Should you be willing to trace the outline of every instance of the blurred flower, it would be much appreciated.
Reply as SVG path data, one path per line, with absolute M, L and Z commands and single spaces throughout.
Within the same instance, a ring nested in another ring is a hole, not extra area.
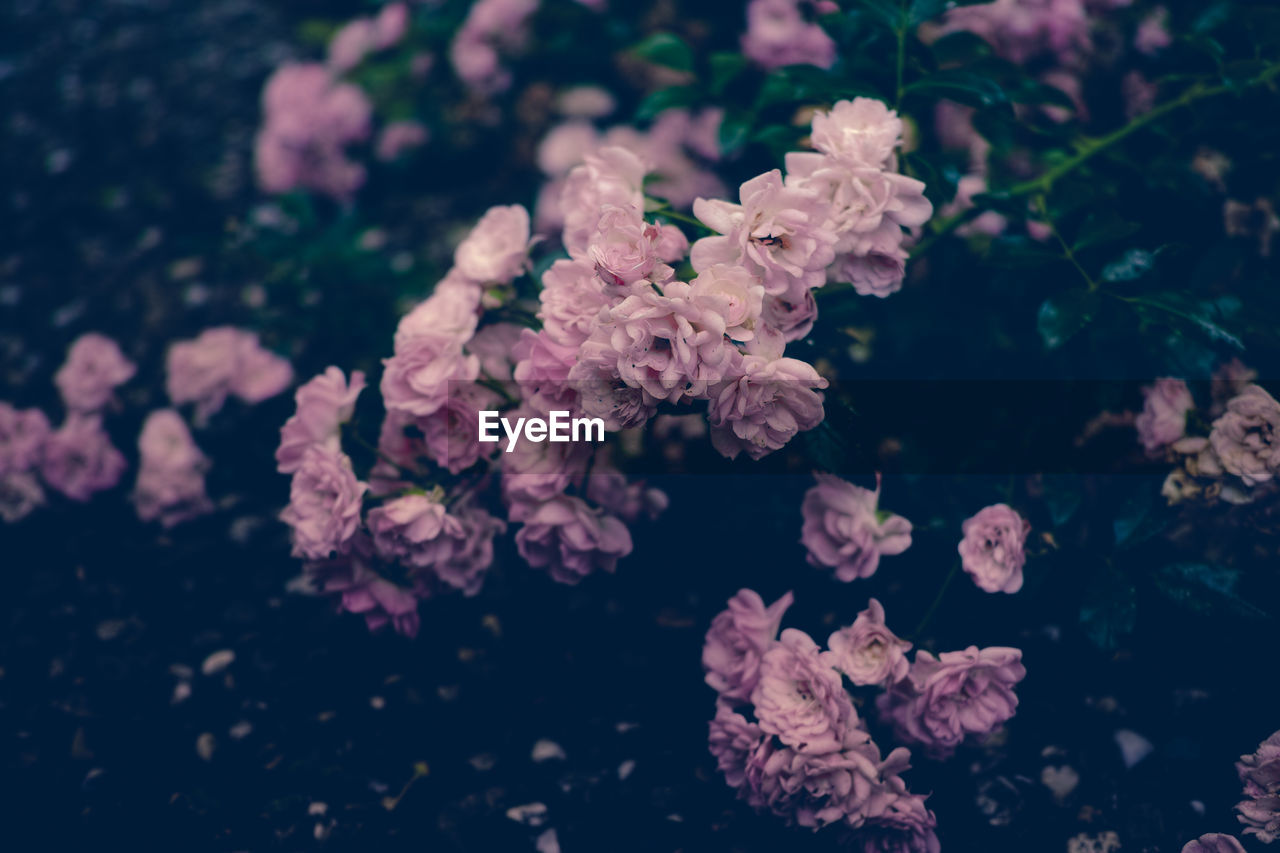
M 110 438 L 102 427 L 100 416 L 71 413 L 59 428 L 48 435 L 43 444 L 40 472 L 46 484 L 73 500 L 85 502 L 96 492 L 112 488 L 117 484 L 127 466 L 124 457 L 111 443 Z
M 67 359 L 55 375 L 54 381 L 68 410 L 91 414 L 103 408 L 111 398 L 115 388 L 132 378 L 136 371 L 135 365 L 124 357 L 116 341 L 96 333 L 87 333 L 77 338 L 68 351 Z
M 314 560 L 327 559 L 334 552 L 342 553 L 360 528 L 362 498 L 369 486 L 356 480 L 349 457 L 332 447 L 314 445 L 305 449 L 300 466 L 293 474 L 289 504 L 279 516 L 292 528 L 293 555 Z
M 287 360 L 261 347 L 258 334 L 228 326 L 209 328 L 194 339 L 171 344 L 166 357 L 166 387 L 171 402 L 176 405 L 191 402 L 196 404 L 196 422 L 200 424 L 221 409 L 229 395 L 237 396 L 247 403 L 256 403 L 282 392 L 293 381 L 292 367 Z
M 813 65 L 824 69 L 832 67 L 836 58 L 836 44 L 819 25 L 806 19 L 803 7 L 826 10 L 827 5 L 803 0 L 751 0 L 747 7 L 748 31 L 742 36 L 741 45 L 744 55 L 767 70 L 795 64 Z
M 1245 825 L 1244 834 L 1256 836 L 1259 841 L 1270 844 L 1280 838 L 1280 730 L 1265 740 L 1253 754 L 1242 756 L 1236 767 L 1240 779 L 1244 784 L 1244 794 L 1248 798 L 1236 805 L 1239 821 Z
M 51 431 L 49 421 L 41 410 L 33 408 L 19 410 L 8 403 L 0 401 L 0 476 L 27 471 L 39 464 L 43 446 Z
M 1243 846 L 1235 837 L 1217 833 L 1209 833 L 1189 842 L 1183 846 L 1181 853 L 1245 853 Z
M 206 492 L 205 475 L 209 467 L 209 461 L 196 445 L 186 423 L 178 413 L 170 408 L 152 412 L 145 421 L 138 440 L 140 461 L 133 499 L 139 518 L 144 521 L 158 520 L 167 528 L 211 511 L 214 507 Z
M 380 132 L 375 145 L 375 156 L 381 161 L 392 161 L 397 159 L 403 154 L 426 143 L 429 137 L 429 131 L 421 122 L 410 120 L 402 120 L 388 123 Z
M 1134 419 L 1140 443 L 1149 454 L 1159 451 L 1186 435 L 1186 415 L 1194 406 L 1194 401 L 1185 382 L 1179 379 L 1166 378 L 1157 380 L 1153 385 L 1143 387 L 1144 404 L 1143 411 Z

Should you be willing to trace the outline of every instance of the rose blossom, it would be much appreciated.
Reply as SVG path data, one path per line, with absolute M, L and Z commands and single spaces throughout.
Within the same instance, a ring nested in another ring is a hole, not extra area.
M 12 523 L 21 519 L 46 502 L 44 492 L 34 474 L 24 471 L 12 471 L 0 475 L 0 519 L 7 523 Z
M 824 419 L 823 398 L 815 389 L 825 388 L 828 384 L 808 363 L 790 358 L 769 359 L 753 355 L 743 357 L 741 375 L 710 390 L 709 420 L 712 426 L 711 435 L 713 446 L 723 455 L 731 459 L 744 450 L 752 459 L 758 459 L 782 447 L 799 432 L 815 428 Z
M 1250 385 L 1228 402 L 1226 412 L 1213 423 L 1210 439 L 1213 448 L 1225 469 L 1243 480 L 1246 485 L 1253 486 L 1271 479 L 1280 468 L 1280 405 L 1268 392 L 1256 385 Z
M 346 455 L 330 447 L 312 446 L 305 451 L 300 465 L 292 478 L 289 504 L 279 516 L 293 529 L 293 556 L 311 559 L 326 559 L 335 551 L 341 552 L 359 529 L 363 495 L 369 487 L 356 479 L 350 460 Z
M 1019 702 L 1012 688 L 1026 676 L 1019 649 L 999 647 L 981 649 L 971 646 L 964 651 L 946 652 L 936 657 L 924 650 L 918 650 L 907 678 L 877 699 L 877 707 L 882 717 L 892 723 L 899 740 L 922 745 L 932 754 L 942 757 L 950 754 L 967 736 L 988 734 L 1012 717 Z
M 465 346 L 466 352 L 478 359 L 482 375 L 503 382 L 511 380 L 514 365 L 517 360 L 512 351 L 526 327 L 514 323 L 498 322 L 488 324 L 478 329 Z
M 813 115 L 811 139 L 813 147 L 818 151 L 852 165 L 873 167 L 880 169 L 889 167 L 895 150 L 901 139 L 903 124 L 897 113 L 879 99 L 857 97 L 852 100 L 838 101 L 829 112 L 817 111 Z
M 760 662 L 764 653 L 775 641 L 783 615 L 795 599 L 790 591 L 766 608 L 759 594 L 749 589 L 743 589 L 729 599 L 727 608 L 715 617 L 706 635 L 702 652 L 702 663 L 707 684 L 720 693 L 722 699 L 740 702 L 748 701 L 759 679 Z
M 138 516 L 144 522 L 158 519 L 167 528 L 211 511 L 214 507 L 206 492 L 205 477 L 210 462 L 196 445 L 185 422 L 172 408 L 152 412 L 145 422 L 138 441 L 140 463 L 133 498 Z
M 462 524 L 447 512 L 443 503 L 427 495 L 411 494 L 388 501 L 369 511 L 367 521 L 375 552 L 385 560 L 401 562 L 411 567 L 422 568 L 432 565 L 452 551 L 453 540 L 463 538 Z
M 292 380 L 292 368 L 286 360 L 262 348 L 257 334 L 228 326 L 207 329 L 194 339 L 176 342 L 169 347 L 166 358 L 166 389 L 173 405 L 195 402 L 197 423 L 203 422 L 222 408 L 228 395 L 234 395 L 249 403 L 255 403 L 281 392 Z
M 100 416 L 72 413 L 58 429 L 50 433 L 43 444 L 41 474 L 48 485 L 75 501 L 86 502 L 93 493 L 115 487 L 127 466 L 123 455 L 110 443 L 110 438 L 102 428 Z
M 450 393 L 452 383 L 472 383 L 479 376 L 479 361 L 475 356 L 466 354 L 463 347 L 475 327 L 476 319 L 472 313 L 461 330 L 442 330 L 428 326 L 436 322 L 434 309 L 442 307 L 453 308 L 460 304 L 451 297 L 439 291 L 402 319 L 396 334 L 394 356 L 384 360 L 385 369 L 380 388 L 388 410 L 396 410 L 418 417 L 430 416 L 444 405 Z
M 1244 784 L 1244 794 L 1249 798 L 1236 805 L 1238 819 L 1246 827 L 1243 833 L 1255 835 L 1263 843 L 1271 843 L 1280 837 L 1280 730 L 1265 740 L 1253 754 L 1242 756 L 1236 767 L 1239 777 Z
M 601 309 L 610 306 L 613 300 L 606 296 L 590 262 L 583 260 L 558 259 L 543 275 L 538 316 L 543 325 L 543 332 L 558 344 L 576 349 L 595 329 Z
M 767 296 L 763 301 L 761 318 L 766 327 L 775 331 L 786 342 L 803 339 L 809 334 L 818 315 L 817 303 L 812 290 L 804 287 L 795 292 L 773 296 Z
M 832 280 L 850 283 L 859 295 L 883 298 L 901 290 L 905 275 L 905 262 L 909 254 L 900 246 L 882 251 L 875 250 L 860 256 L 853 253 L 842 255 L 838 258 L 831 271 Z
M 33 408 L 19 410 L 8 403 L 0 401 L 0 477 L 15 472 L 24 472 L 39 464 L 42 448 L 51 431 L 49 421 L 41 410 Z
M 53 378 L 68 410 L 91 414 L 103 408 L 111 398 L 115 388 L 132 378 L 136 371 L 135 365 L 125 358 L 115 341 L 98 333 L 87 333 L 77 338 L 70 348 L 65 362 Z
M 645 222 L 638 208 L 609 205 L 602 209 L 594 231 L 587 246 L 586 255 L 603 281 L 616 287 L 625 287 L 648 277 L 659 260 L 659 242 L 663 232 L 660 226 Z
M 518 551 L 532 568 L 547 568 L 554 581 L 574 585 L 597 569 L 613 573 L 618 559 L 629 554 L 632 549 L 631 537 L 625 525 L 617 519 L 594 510 L 579 498 L 561 495 L 553 498 L 538 506 L 524 519 L 524 525 L 515 537 Z
M 876 599 L 871 598 L 867 609 L 858 614 L 853 624 L 834 633 L 828 638 L 828 660 L 833 667 L 843 673 L 856 685 L 864 686 L 896 683 L 907 676 L 909 665 L 904 653 L 911 648 L 911 643 L 899 639 L 886 627 L 884 609 Z
M 840 676 L 823 657 L 817 644 L 804 631 L 785 629 L 778 642 L 766 650 L 761 658 L 758 681 L 751 695 L 757 720 L 762 730 L 779 738 L 782 743 L 800 753 L 820 755 L 842 749 L 850 730 L 857 725 L 858 719 L 849 695 L 843 688 Z
M 1234 836 L 1216 833 L 1209 833 L 1187 843 L 1181 848 L 1181 853 L 1245 853 L 1244 847 Z
M 338 596 L 338 610 L 363 615 L 369 631 L 377 631 L 390 624 L 397 633 L 411 638 L 417 635 L 421 621 L 417 612 L 418 598 L 413 591 L 397 585 L 379 575 L 371 566 L 370 546 L 366 538 L 360 536 L 353 540 L 348 552 L 332 559 L 310 562 L 305 566 L 305 575 L 312 580 L 321 593 Z
M 560 199 L 560 209 L 564 216 L 563 243 L 571 256 L 579 257 L 586 251 L 603 211 L 609 206 L 637 209 L 643 209 L 644 198 L 643 181 L 649 166 L 638 155 L 625 148 L 617 146 L 607 146 L 585 156 L 584 162 L 570 171 L 564 183 Z
M 940 844 L 935 832 L 937 820 L 933 813 L 927 809 L 922 796 L 910 794 L 904 791 L 892 799 L 890 805 L 877 816 L 868 820 L 859 830 L 855 849 L 862 853 L 940 853 Z
M 790 291 L 793 286 L 818 287 L 825 281 L 827 267 L 833 262 L 836 237 L 828 225 L 828 211 L 815 194 L 805 189 L 785 186 L 780 171 L 775 169 L 748 180 L 739 187 L 740 205 L 718 199 L 698 198 L 693 205 L 694 213 L 701 222 L 720 235 L 701 238 L 692 246 L 691 263 L 697 272 L 719 263 L 740 264 L 762 280 L 766 293 L 777 294 Z
M 879 750 L 864 731 L 851 727 L 842 749 L 819 753 L 806 752 L 786 747 L 778 748 L 766 740 L 747 758 L 744 792 L 749 803 L 758 810 L 766 809 L 794 824 L 815 829 L 841 821 L 852 827 L 862 827 L 869 809 L 881 813 L 885 808 L 885 777 L 896 768 L 905 766 L 906 749 L 895 750 L 887 760 L 881 762 Z
M 794 64 L 804 64 L 828 69 L 834 64 L 836 56 L 836 44 L 818 24 L 807 21 L 801 9 L 802 0 L 751 0 L 747 7 L 748 29 L 741 39 L 741 47 L 744 55 L 767 70 Z
M 421 122 L 410 120 L 401 120 L 388 123 L 379 133 L 375 146 L 375 157 L 384 162 L 394 161 L 406 152 L 425 144 L 429 138 L 429 131 Z
M 880 556 L 901 554 L 911 545 L 912 524 L 901 516 L 881 512 L 878 507 L 879 475 L 875 491 L 860 487 L 829 474 L 816 474 L 817 484 L 806 492 L 802 505 L 803 522 L 801 540 L 807 551 L 808 562 L 813 566 L 834 568 L 836 579 L 846 582 L 871 576 L 877 570 Z
M 765 736 L 761 728 L 733 710 L 729 703 L 718 699 L 716 706 L 716 713 L 709 726 L 709 749 L 717 761 L 717 766 L 730 786 L 736 788 L 742 785 L 745 779 L 748 759 L 756 751 Z
M 1143 410 L 1134 421 L 1141 444 L 1148 453 L 1154 453 L 1173 443 L 1184 436 L 1186 431 L 1186 415 L 1195 405 L 1186 383 L 1179 379 L 1165 378 L 1157 380 L 1153 385 L 1142 388 L 1144 403 Z
M 1004 504 L 996 504 L 983 509 L 962 523 L 963 538 L 958 547 L 963 567 L 978 587 L 987 592 L 1015 593 L 1022 588 L 1025 557 L 1025 541 L 1031 526 L 1011 508 Z
M 493 560 L 493 538 L 506 530 L 506 523 L 479 508 L 464 505 L 454 509 L 450 516 L 456 519 L 460 527 L 460 535 L 451 538 L 449 549 L 440 555 L 432 567 L 434 575 L 443 583 L 462 592 L 466 596 L 474 596 L 480 591 L 485 575 Z
M 489 388 L 474 384 L 455 386 L 441 408 L 429 416 L 419 419 L 418 425 L 423 433 L 427 454 L 438 465 L 456 475 L 497 450 L 497 443 L 480 443 L 478 431 L 479 412 L 483 410 L 497 410 L 502 402 L 501 396 Z
M 762 283 L 740 266 L 714 265 L 702 271 L 690 284 L 690 296 L 695 305 L 720 317 L 724 327 L 724 334 L 737 341 L 748 341 L 754 337 L 754 329 L 763 312 L 764 290 Z
M 349 384 L 341 369 L 331 365 L 324 372 L 300 386 L 295 393 L 296 411 L 281 428 L 281 440 L 275 456 L 279 473 L 292 473 L 300 467 L 303 454 L 308 447 L 318 444 L 336 450 L 340 449 L 340 427 L 352 418 L 357 398 L 365 387 L 365 377 L 362 371 L 352 371 Z
M 491 207 L 456 249 L 454 257 L 455 267 L 466 278 L 477 283 L 509 283 L 521 273 L 527 264 L 529 240 L 529 214 L 522 205 Z
M 565 345 L 555 341 L 547 329 L 536 331 L 524 328 L 511 352 L 516 361 L 512 375 L 518 386 L 518 390 L 526 406 L 544 415 L 556 410 L 575 411 L 579 408 L 577 386 L 569 382 L 569 372 L 580 357 L 577 345 Z

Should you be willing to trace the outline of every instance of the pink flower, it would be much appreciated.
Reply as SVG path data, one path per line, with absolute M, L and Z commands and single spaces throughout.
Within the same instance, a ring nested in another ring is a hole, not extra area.
M 596 275 L 592 264 L 584 260 L 559 259 L 543 275 L 538 316 L 543 325 L 543 333 L 558 344 L 576 349 L 591 335 L 598 323 L 601 310 L 611 305 L 612 300 L 604 294 L 601 281 Z
M 1148 453 L 1154 453 L 1172 444 L 1186 434 L 1186 415 L 1194 406 L 1194 401 L 1186 384 L 1182 380 L 1167 378 L 1158 380 L 1154 385 L 1143 387 L 1144 405 L 1143 410 L 1134 421 L 1140 442 Z
M 832 281 L 848 282 L 859 295 L 868 295 L 884 298 L 901 289 L 905 276 L 905 262 L 909 254 L 899 246 L 887 251 L 873 251 L 861 256 L 852 253 L 839 256 L 831 272 Z
M 418 598 L 413 591 L 397 585 L 379 575 L 372 567 L 367 540 L 353 540 L 349 553 L 330 559 L 308 563 L 305 570 L 306 575 L 315 582 L 321 593 L 338 596 L 339 610 L 363 615 L 369 631 L 377 631 L 389 625 L 399 634 L 412 638 L 416 636 L 420 627 L 420 619 L 417 610 Z
M 744 452 L 753 459 L 758 459 L 782 447 L 799 432 L 815 428 L 823 419 L 822 395 L 815 390 L 827 387 L 827 382 L 806 362 L 788 358 L 767 359 L 759 356 L 749 355 L 742 358 L 741 376 L 711 390 L 708 417 L 712 427 L 711 434 L 713 446 L 723 455 L 731 459 Z
M 116 387 L 132 378 L 136 371 L 135 365 L 124 357 L 115 341 L 96 333 L 87 333 L 77 338 L 68 351 L 67 359 L 55 375 L 54 381 L 68 410 L 89 414 L 99 411 L 109 402 Z
M 369 487 L 357 480 L 348 457 L 332 447 L 311 446 L 304 453 L 301 464 L 292 477 L 290 503 L 279 516 L 292 528 L 293 556 L 316 560 L 327 559 L 334 551 L 342 553 L 359 529 L 363 496 Z
M 717 761 L 717 766 L 729 785 L 736 788 L 744 784 L 749 757 L 760 747 L 765 735 L 760 727 L 732 709 L 728 702 L 717 700 L 716 713 L 709 726 L 709 749 Z
M 824 659 L 817 644 L 804 631 L 785 629 L 778 642 L 766 650 L 761 658 L 758 681 L 751 695 L 757 721 L 764 732 L 776 736 L 784 744 L 802 754 L 821 755 L 838 751 L 845 745 L 849 733 L 858 723 L 856 712 L 848 693 L 844 690 L 839 673 Z
M 877 570 L 880 556 L 901 554 L 911 545 L 912 524 L 903 517 L 878 510 L 880 483 L 878 475 L 875 491 L 860 487 L 829 474 L 816 474 L 817 484 L 806 492 L 802 505 L 803 522 L 801 540 L 808 553 L 807 557 L 810 565 L 834 568 L 836 579 L 846 582 L 871 576 Z
M 1280 405 L 1268 392 L 1256 385 L 1250 385 L 1228 402 L 1226 412 L 1213 423 L 1210 441 L 1224 469 L 1243 480 L 1246 485 L 1253 486 L 1270 480 L 1280 468 Z
M 247 403 L 256 403 L 282 392 L 292 381 L 292 368 L 288 361 L 262 348 L 257 334 L 228 326 L 207 329 L 195 339 L 177 342 L 169 347 L 166 360 L 166 386 L 171 402 L 176 405 L 192 402 L 196 404 L 196 421 L 200 424 L 221 409 L 229 395 L 235 395 Z
M 813 115 L 811 139 L 813 147 L 820 152 L 852 166 L 865 166 L 880 169 L 890 168 L 895 150 L 901 140 L 903 124 L 896 112 L 877 99 L 859 97 L 837 102 L 829 112 L 818 111 Z
M 381 49 L 387 49 L 402 40 L 408 31 L 410 14 L 407 3 L 401 2 L 393 2 L 385 5 L 374 19 L 376 34 L 376 48 Z
M 32 408 L 20 410 L 0 400 L 0 478 L 11 473 L 28 471 L 39 464 L 43 446 L 51 431 L 47 417 L 38 409 Z
M 611 206 L 603 208 L 587 247 L 586 256 L 594 265 L 596 272 L 603 281 L 617 287 L 625 287 L 648 277 L 659 260 L 659 243 L 664 231 L 657 225 L 645 222 L 638 208 Z
M 433 497 L 419 494 L 410 494 L 386 502 L 369 511 L 367 521 L 375 552 L 384 559 L 417 568 L 423 568 L 433 565 L 451 553 L 456 539 L 461 539 L 464 534 L 461 522 L 447 513 L 445 505 Z
M 963 567 L 978 587 L 987 592 L 1015 593 L 1021 589 L 1023 582 L 1023 566 L 1025 562 L 1025 541 L 1031 525 L 1006 504 L 997 504 L 986 507 L 962 523 L 963 538 L 958 547 Z
M 467 17 L 456 34 L 450 48 L 450 58 L 455 71 L 468 87 L 483 95 L 495 94 L 509 88 L 511 80 L 510 72 L 500 66 L 498 50 L 513 51 L 521 49 L 528 37 L 527 19 L 537 10 L 539 0 L 479 0 L 471 6 Z
M 499 445 L 479 442 L 478 419 L 480 410 L 497 410 L 503 399 L 493 390 L 479 385 L 458 383 L 452 388 L 442 407 L 432 414 L 418 420 L 418 425 L 423 433 L 427 454 L 436 464 L 454 474 L 458 474 L 494 452 Z
M 714 264 L 739 264 L 762 280 L 767 294 L 785 293 L 796 287 L 818 287 L 825 281 L 827 268 L 834 259 L 835 234 L 828 225 L 828 209 L 812 191 L 784 185 L 780 171 L 772 170 L 743 183 L 740 189 L 740 204 L 700 198 L 694 202 L 694 212 L 699 220 L 722 236 L 703 237 L 692 246 L 691 261 L 694 269 L 699 272 Z
M 456 383 L 472 383 L 479 376 L 479 361 L 475 356 L 466 354 L 463 348 L 476 324 L 476 316 L 463 299 L 454 296 L 454 288 L 435 293 L 402 319 L 396 334 L 394 356 L 385 360 L 381 391 L 387 408 L 418 417 L 430 416 L 444 406 Z
M 276 452 L 277 470 L 281 473 L 292 473 L 298 469 L 306 449 L 317 444 L 338 451 L 341 446 L 340 426 L 349 421 L 354 413 L 356 400 L 365 387 L 365 377 L 362 371 L 352 371 L 349 384 L 340 368 L 331 365 L 324 372 L 300 386 L 295 393 L 296 411 L 281 428 L 281 442 Z
M 553 580 L 567 584 L 575 584 L 598 569 L 613 573 L 618 559 L 632 552 L 632 541 L 626 526 L 617 519 L 592 509 L 580 498 L 561 495 L 538 505 L 523 521 L 523 526 L 515 537 L 518 551 L 532 568 L 547 568 Z
M 803 288 L 795 292 L 765 297 L 763 302 L 762 321 L 766 327 L 782 337 L 784 342 L 803 339 L 809 334 L 818 315 L 817 303 L 812 290 Z
M 45 494 L 34 474 L 24 471 L 12 471 L 0 475 L 0 519 L 7 523 L 12 523 L 20 520 L 45 503 Z
M 1053 53 L 1061 64 L 1070 64 L 1090 47 L 1090 23 L 1083 0 L 997 0 L 986 4 L 953 8 L 946 15 L 937 35 L 963 30 L 972 32 L 990 42 L 1000 56 L 1020 65 L 1043 53 Z
M 1245 849 L 1235 837 L 1217 833 L 1209 833 L 1189 842 L 1183 846 L 1181 853 L 1245 853 Z
M 569 373 L 579 356 L 577 346 L 557 343 L 546 328 L 537 332 L 526 327 L 513 348 L 513 355 L 517 360 L 512 374 L 518 385 L 521 398 L 529 407 L 544 415 L 554 410 L 576 411 L 579 407 L 577 387 L 569 382 Z
M 491 207 L 454 252 L 455 267 L 459 273 L 468 279 L 479 284 L 495 283 L 510 284 L 527 266 L 529 241 L 529 216 L 525 208 L 519 205 Z
M 763 312 L 764 290 L 762 283 L 743 268 L 737 266 L 713 265 L 702 271 L 690 284 L 690 298 L 703 312 L 717 315 L 724 328 L 724 334 L 735 340 L 748 341 L 754 337 L 754 329 Z
M 587 479 L 585 493 L 587 499 L 605 511 L 629 523 L 637 520 L 643 516 L 655 520 L 668 508 L 669 502 L 667 495 L 659 489 L 648 487 L 643 481 L 635 482 L 629 481 L 626 475 L 615 469 L 605 460 L 599 460 L 593 466 Z
M 501 489 L 512 521 L 523 521 L 544 503 L 558 497 L 571 485 L 580 481 L 592 452 L 590 446 L 581 443 L 517 441 L 511 452 L 501 454 Z M 505 415 L 509 421 L 535 414 L 525 408 Z
M 863 853 L 940 853 L 940 845 L 935 832 L 937 822 L 933 813 L 926 808 L 923 797 L 902 791 L 877 815 L 869 819 L 859 830 L 855 849 Z
M 972 646 L 963 651 L 947 652 L 936 657 L 924 650 L 918 650 L 908 678 L 877 699 L 879 713 L 893 724 L 897 737 L 904 742 L 921 744 L 932 754 L 942 757 L 949 755 L 967 736 L 986 735 L 1014 716 L 1018 701 L 1013 689 L 1026 675 L 1019 649 L 992 647 L 980 650 Z
M 526 327 L 513 323 L 498 322 L 487 324 L 478 329 L 465 346 L 466 352 L 478 358 L 482 375 L 503 382 L 511 380 L 516 359 L 513 350 Z
M 640 210 L 644 201 L 643 181 L 648 168 L 646 164 L 638 155 L 623 147 L 607 146 L 584 156 L 584 162 L 570 171 L 565 181 L 560 198 L 560 209 L 564 218 L 563 243 L 571 256 L 578 257 L 586 252 L 603 213 L 608 206 Z
M 396 160 L 403 154 L 426 143 L 429 138 L 429 131 L 421 122 L 410 120 L 401 120 L 388 123 L 379 133 L 375 146 L 375 155 L 379 160 L 387 162 Z
M 1155 55 L 1172 43 L 1172 37 L 1168 26 L 1169 13 L 1167 8 L 1163 6 L 1157 6 L 1142 19 L 1134 38 L 1134 46 L 1137 51 L 1148 56 Z
M 331 38 L 328 45 L 327 60 L 330 69 L 339 74 L 354 68 L 362 62 L 367 54 L 372 52 L 377 48 L 378 33 L 377 26 L 373 19 L 361 17 L 351 20 L 337 31 Z
M 829 660 L 833 667 L 843 673 L 856 685 L 890 685 L 906 678 L 909 666 L 904 653 L 911 648 L 911 643 L 899 639 L 886 627 L 884 609 L 876 599 L 871 598 L 867 609 L 861 612 L 850 627 L 842 628 L 828 638 Z
M 138 516 L 143 521 L 158 520 L 167 528 L 212 511 L 213 505 L 206 492 L 205 475 L 209 467 L 209 461 L 196 445 L 185 422 L 177 412 L 171 409 L 153 411 L 144 423 L 138 442 L 140 461 L 133 499 Z
M 41 474 L 46 483 L 72 500 L 85 502 L 96 492 L 112 488 L 118 483 L 126 467 L 124 456 L 111 444 L 110 438 L 102 428 L 100 416 L 71 413 L 57 430 L 50 433 L 43 443 Z
M 1243 833 L 1255 835 L 1261 842 L 1269 844 L 1280 838 L 1280 730 L 1264 741 L 1253 754 L 1242 756 L 1236 767 L 1239 777 L 1244 784 L 1244 793 L 1247 799 L 1236 805 L 1239 821 L 1246 827 Z
M 595 150 L 600 145 L 600 136 L 594 125 L 587 121 L 569 121 L 557 125 L 547 132 L 539 144 L 536 157 L 540 169 L 551 178 L 565 175 L 574 167 L 582 163 L 586 155 Z
M 820 26 L 807 20 L 801 10 L 802 0 L 751 0 L 747 8 L 748 30 L 743 36 L 741 45 L 743 54 L 766 70 L 796 64 L 813 65 L 824 69 L 833 66 L 836 56 L 836 45 Z
M 759 679 L 760 663 L 766 650 L 775 642 L 783 616 L 794 600 L 790 591 L 766 608 L 759 594 L 749 589 L 743 589 L 729 599 L 727 608 L 715 617 L 706 635 L 702 652 L 702 665 L 706 673 L 706 683 L 720 694 L 722 700 L 739 703 L 749 701 Z
M 493 541 L 495 536 L 507 530 L 505 522 L 476 507 L 463 505 L 454 509 L 452 517 L 456 519 L 460 527 L 460 535 L 451 536 L 450 549 L 443 553 L 432 566 L 433 573 L 441 582 L 471 597 L 478 593 L 484 581 L 485 575 L 493 560 Z

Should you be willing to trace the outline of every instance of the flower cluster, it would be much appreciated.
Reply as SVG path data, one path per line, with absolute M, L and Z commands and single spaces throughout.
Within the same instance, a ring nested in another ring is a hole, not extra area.
M 1245 799 L 1236 806 L 1239 821 L 1245 826 L 1244 834 L 1256 836 L 1259 841 L 1270 844 L 1280 838 L 1280 731 L 1276 731 L 1264 741 L 1253 754 L 1242 756 L 1235 767 L 1244 786 Z
M 793 628 L 778 633 L 783 614 L 792 602 L 790 593 L 767 608 L 755 591 L 743 589 L 729 601 L 729 608 L 716 617 L 703 645 L 703 661 L 707 682 L 718 691 L 715 718 L 710 722 L 709 746 L 726 781 L 754 808 L 812 829 L 841 824 L 858 831 L 866 850 L 891 849 L 937 852 L 936 820 L 921 796 L 909 792 L 900 775 L 909 768 L 910 751 L 900 747 L 883 756 L 867 731 L 840 677 L 844 667 L 862 675 L 879 669 L 887 680 L 900 669 L 894 656 L 900 658 L 903 645 L 883 625 L 883 611 L 875 601 L 853 626 L 833 636 L 832 651 L 823 651 L 808 634 Z
M 1145 406 L 1135 422 L 1143 446 L 1150 452 L 1161 451 L 1178 465 L 1166 478 L 1162 492 L 1171 504 L 1193 499 L 1211 500 L 1218 499 L 1235 504 L 1249 503 L 1275 491 L 1280 472 L 1280 402 L 1259 385 L 1233 379 L 1230 374 L 1239 368 L 1228 365 L 1213 384 L 1216 401 L 1202 416 L 1184 382 L 1164 378 L 1145 391 Z
M 74 341 L 54 379 L 66 411 L 65 419 L 55 430 L 44 412 L 33 408 L 20 410 L 0 400 L 0 519 L 15 523 L 46 502 L 45 485 L 73 501 L 86 502 L 95 494 L 116 487 L 129 465 L 104 426 L 108 411 L 119 406 L 114 391 L 136 375 L 136 367 L 113 340 L 97 333 L 86 333 Z M 251 404 L 279 393 L 293 380 L 290 362 L 260 347 L 257 335 L 227 326 L 209 330 L 195 340 L 173 343 L 168 352 L 166 383 L 172 405 L 195 402 L 197 423 L 203 422 L 220 407 L 229 393 Z M 159 520 L 166 528 L 212 510 L 204 479 L 210 462 L 198 448 L 185 421 L 174 409 L 160 409 L 148 415 L 138 440 L 139 466 L 132 500 L 142 521 Z

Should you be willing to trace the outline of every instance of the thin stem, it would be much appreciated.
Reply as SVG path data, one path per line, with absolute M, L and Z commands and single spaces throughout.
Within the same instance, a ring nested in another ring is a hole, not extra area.
M 713 229 L 703 223 L 694 217 L 674 210 L 668 207 L 664 207 L 654 211 L 655 215 L 682 222 L 699 228 L 711 233 L 715 233 Z
M 1075 268 L 1085 280 L 1090 292 L 1096 291 L 1099 285 L 1092 277 L 1080 262 L 1071 248 L 1059 232 L 1048 211 L 1045 195 L 1041 194 L 1035 197 L 1033 204 L 1052 234 L 1059 244 L 1064 256 Z
M 913 633 L 913 638 L 919 638 L 938 608 L 950 584 L 961 568 L 960 562 L 956 562 L 944 580 L 933 601 Z

